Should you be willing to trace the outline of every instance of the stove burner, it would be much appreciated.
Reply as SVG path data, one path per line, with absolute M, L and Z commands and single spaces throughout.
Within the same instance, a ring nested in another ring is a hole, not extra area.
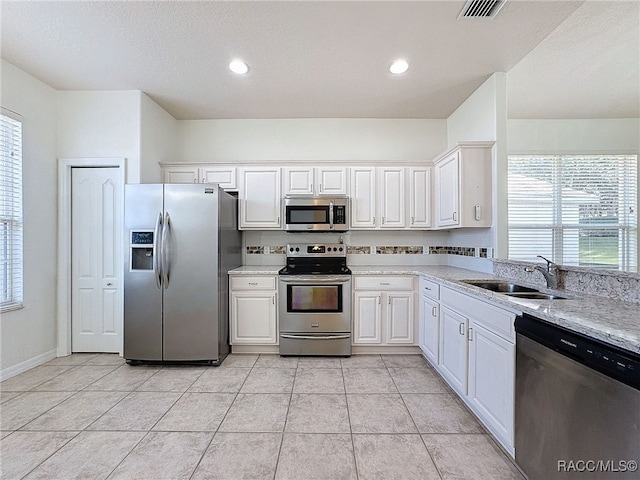
M 352 273 L 346 264 L 346 247 L 342 244 L 289 244 L 287 247 L 287 259 L 285 267 L 279 271 L 279 275 L 324 275 L 337 274 L 348 275 Z

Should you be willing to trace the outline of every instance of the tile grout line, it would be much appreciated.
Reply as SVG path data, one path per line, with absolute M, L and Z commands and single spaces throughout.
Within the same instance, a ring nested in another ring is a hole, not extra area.
M 354 438 L 350 414 L 349 404 L 347 394 L 346 382 L 344 376 L 344 367 L 341 360 L 341 373 L 343 381 L 343 385 L 345 393 L 345 402 L 347 410 L 347 418 L 349 425 L 349 429 L 352 448 L 353 455 L 353 459 L 355 470 L 356 476 L 356 480 L 360 478 L 356 453 Z

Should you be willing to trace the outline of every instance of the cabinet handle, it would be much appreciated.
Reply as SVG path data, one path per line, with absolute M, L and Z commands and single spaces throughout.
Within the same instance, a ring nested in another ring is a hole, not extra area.
M 432 315 L 433 317 L 437 317 L 437 307 L 433 306 L 435 307 L 432 307 Z
M 460 335 L 464 335 L 464 323 L 460 323 L 459 326 L 459 333 Z
M 202 183 L 206 183 L 205 180 L 205 176 L 204 178 L 203 176 L 201 184 Z
M 469 342 L 473 341 L 473 330 L 470 326 L 469 331 L 469 336 L 468 340 Z
M 379 282 L 379 285 L 390 285 L 390 283 L 388 282 Z
M 272 304 L 275 305 L 275 296 L 273 296 L 272 299 Z
M 193 179 L 193 183 L 195 184 L 199 182 L 198 181 L 197 177 Z
M 453 216 L 453 221 L 457 221 L 457 212 L 453 212 L 452 218 Z
M 424 289 L 430 291 L 431 291 L 431 288 L 430 287 L 426 287 L 425 285 Z
M 411 219 L 411 223 L 413 226 L 414 222 L 414 218 L 412 215 Z
M 392 297 L 388 296 L 388 305 L 391 305 L 391 298 Z
M 381 218 L 381 223 L 383 226 L 385 222 L 385 218 L 383 215 Z
M 379 304 L 381 304 L 381 296 L 379 296 L 377 297 L 378 303 Z
M 323 188 L 321 182 L 319 185 L 319 192 L 323 192 Z
M 249 285 L 257 286 L 258 284 L 258 282 L 248 282 Z
M 280 216 L 278 216 L 277 219 L 277 223 L 280 224 Z
M 375 228 L 376 222 L 375 217 L 373 217 L 372 220 L 373 225 Z

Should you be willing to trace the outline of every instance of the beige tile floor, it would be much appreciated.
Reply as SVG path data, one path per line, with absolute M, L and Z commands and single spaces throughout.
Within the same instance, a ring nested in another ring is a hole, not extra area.
M 129 366 L 115 354 L 78 354 L 59 358 L 0 383 L 0 478 L 5 479 L 212 479 L 307 480 L 318 479 L 521 479 L 520 474 L 459 400 L 420 356 L 369 355 L 346 358 L 284 358 L 274 355 L 230 355 L 221 367 Z

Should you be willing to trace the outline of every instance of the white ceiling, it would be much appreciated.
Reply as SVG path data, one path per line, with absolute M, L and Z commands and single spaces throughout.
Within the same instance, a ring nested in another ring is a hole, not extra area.
M 638 116 L 639 54 L 638 0 L 627 2 L 566 1 L 508 0 L 495 19 L 456 19 L 465 1 L 318 1 L 252 2 L 230 1 L 95 2 L 1 1 L 1 57 L 59 90 L 142 90 L 178 119 L 259 118 L 447 118 L 493 71 L 509 72 L 509 95 L 510 111 L 517 118 L 556 116 L 567 118 L 611 115 Z M 242 57 L 251 67 L 249 74 L 239 78 L 226 67 L 234 57 Z M 387 72 L 391 61 L 402 56 L 410 62 L 410 70 L 400 77 Z M 613 86 L 620 94 L 593 101 Z M 610 99 L 619 107 L 610 111 Z

